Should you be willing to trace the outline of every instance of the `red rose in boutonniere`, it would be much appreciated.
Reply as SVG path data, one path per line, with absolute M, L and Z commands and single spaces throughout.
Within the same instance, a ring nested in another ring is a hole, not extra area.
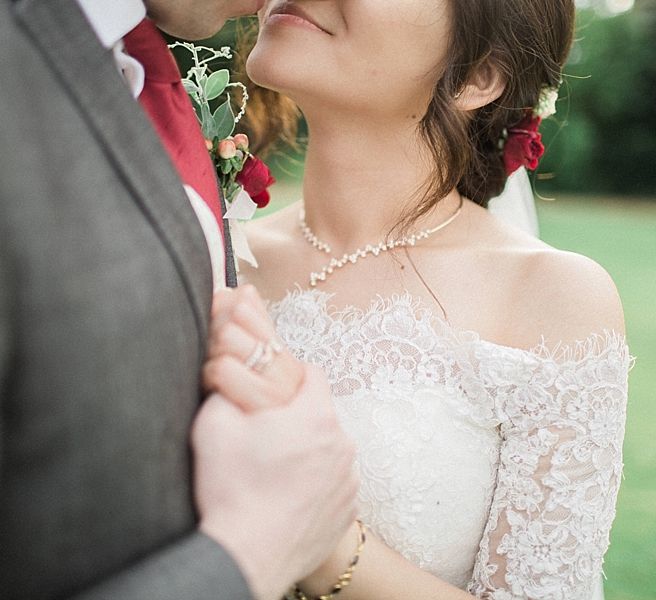
M 236 126 L 245 114 L 249 91 L 243 83 L 231 80 L 228 69 L 211 70 L 209 64 L 220 58 L 232 58 L 230 47 L 216 49 L 185 42 L 175 42 L 170 48 L 183 48 L 191 54 L 192 66 L 182 81 L 195 109 L 207 147 L 216 168 L 219 181 L 228 209 L 240 197 L 239 206 L 231 213 L 240 215 L 228 219 L 246 220 L 252 217 L 251 208 L 255 205 L 260 208 L 269 204 L 270 196 L 267 188 L 275 182 L 267 166 L 248 152 L 250 143 L 247 134 L 234 132 Z M 235 88 L 238 90 L 237 98 L 241 97 L 241 103 L 236 115 L 233 108 Z M 253 201 L 249 207 L 241 188 Z
M 275 182 L 267 166 L 249 152 L 250 141 L 245 133 L 235 133 L 235 128 L 244 115 L 248 98 L 248 91 L 245 85 L 237 80 L 233 82 L 227 69 L 211 70 L 209 64 L 220 58 L 233 58 L 229 47 L 216 49 L 185 42 L 176 42 L 170 46 L 183 48 L 191 54 L 192 65 L 182 83 L 190 98 L 195 109 L 207 147 L 213 161 L 226 204 L 224 219 L 229 226 L 234 251 L 237 258 L 245 260 L 256 268 L 258 263 L 249 248 L 245 233 L 241 227 L 241 222 L 253 218 L 256 209 L 266 206 L 271 199 L 267 188 Z M 235 97 L 241 100 L 235 115 Z
M 270 195 L 267 188 L 274 184 L 276 180 L 271 174 L 266 164 L 254 156 L 250 155 L 244 164 L 242 169 L 237 175 L 236 180 L 244 189 L 260 209 L 264 207 L 270 202 Z
M 533 170 L 537 168 L 539 160 L 544 153 L 545 149 L 541 139 L 541 135 L 538 130 L 542 120 L 540 117 L 529 115 L 516 126 L 508 130 L 507 138 L 503 147 L 503 155 L 506 173 L 509 176 L 518 169 L 522 167 Z

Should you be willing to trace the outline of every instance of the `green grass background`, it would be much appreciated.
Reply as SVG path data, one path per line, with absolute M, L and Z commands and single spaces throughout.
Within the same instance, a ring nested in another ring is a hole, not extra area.
M 656 200 L 635 200 L 623 198 L 559 197 L 555 201 L 537 200 L 542 239 L 555 247 L 584 254 L 599 262 L 613 277 L 623 301 L 630 349 L 637 361 L 630 375 L 628 416 L 624 449 L 624 477 L 619 496 L 616 520 L 611 535 L 611 545 L 604 564 L 606 600 L 656 600 L 656 402 L 653 395 L 656 390 Z M 258 215 L 274 211 L 299 198 L 301 194 L 298 179 L 299 165 L 294 165 L 286 172 L 276 169 L 280 182 L 272 188 L 272 204 Z

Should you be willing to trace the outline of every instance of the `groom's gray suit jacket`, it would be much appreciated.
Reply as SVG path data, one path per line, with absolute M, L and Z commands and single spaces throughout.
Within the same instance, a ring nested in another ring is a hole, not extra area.
M 211 292 L 211 269 L 204 236 L 175 172 L 153 129 L 117 73 L 111 54 L 100 46 L 73 0 L 0 0 L 0 597 L 6 600 L 62 599 L 74 596 L 86 599 L 235 600 L 250 598 L 246 583 L 227 552 L 197 531 L 190 488 L 189 428 L 200 401 L 199 376 L 207 334 Z

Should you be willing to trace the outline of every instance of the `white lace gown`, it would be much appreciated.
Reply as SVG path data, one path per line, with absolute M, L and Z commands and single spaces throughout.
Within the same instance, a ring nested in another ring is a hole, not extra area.
M 543 344 L 530 351 L 503 346 L 480 339 L 474 332 L 458 331 L 407 295 L 375 301 L 369 311 L 331 309 L 328 294 L 315 290 L 293 292 L 269 307 L 279 335 L 299 359 L 322 366 L 328 373 L 341 422 L 358 446 L 357 464 L 362 482 L 358 500 L 361 518 L 383 541 L 419 567 L 483 599 L 589 600 L 603 597 L 599 583 L 621 477 L 628 372 L 632 360 L 622 335 L 611 332 L 593 336 L 575 346 L 548 351 Z

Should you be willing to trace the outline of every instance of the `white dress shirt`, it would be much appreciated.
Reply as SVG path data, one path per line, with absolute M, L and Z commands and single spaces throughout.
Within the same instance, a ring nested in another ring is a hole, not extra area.
M 112 50 L 117 67 L 135 98 L 139 97 L 144 85 L 144 68 L 138 61 L 125 53 L 122 38 L 139 24 L 146 17 L 146 9 L 143 0 L 76 0 L 104 48 Z M 219 227 L 211 210 L 198 193 L 188 184 L 184 188 L 203 230 L 207 243 L 212 266 L 214 292 L 225 287 L 225 260 L 223 240 Z
M 101 0 L 77 0 L 79 5 L 97 36 L 99 40 L 104 47 L 113 51 L 115 61 L 120 72 L 124 77 L 135 98 L 139 96 L 143 88 L 144 82 L 144 70 L 142 65 L 136 60 L 124 53 L 122 38 L 139 24 L 146 17 L 146 9 L 142 0 L 113 0 L 109 2 Z

